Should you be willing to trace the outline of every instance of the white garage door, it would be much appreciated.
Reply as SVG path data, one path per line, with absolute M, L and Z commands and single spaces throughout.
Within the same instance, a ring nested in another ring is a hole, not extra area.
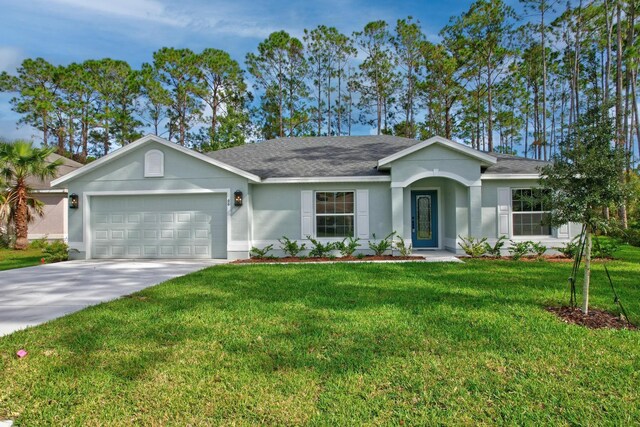
M 95 196 L 91 198 L 91 257 L 97 258 L 226 258 L 226 195 L 145 195 L 143 196 Z

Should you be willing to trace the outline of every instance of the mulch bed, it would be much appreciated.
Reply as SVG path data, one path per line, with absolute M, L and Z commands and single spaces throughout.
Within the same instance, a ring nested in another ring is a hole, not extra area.
M 533 256 L 526 256 L 519 259 L 519 261 L 530 262 L 537 262 L 542 261 L 560 263 L 572 263 L 575 259 L 562 255 L 545 255 L 540 258 Z M 511 256 L 492 257 L 486 256 L 476 258 L 474 259 L 489 260 L 512 260 Z M 591 262 L 597 263 L 610 260 L 614 258 L 598 258 L 596 259 L 592 259 Z
M 638 328 L 621 317 L 605 311 L 591 308 L 586 316 L 580 308 L 575 308 L 564 306 L 562 307 L 547 307 L 546 310 L 555 314 L 559 317 L 566 323 L 574 324 L 586 327 L 592 329 L 600 329 L 604 328 L 613 329 L 626 329 L 635 330 Z
M 352 256 L 350 257 L 337 257 L 333 258 L 325 257 L 308 257 L 304 258 L 294 257 L 270 258 L 255 258 L 236 260 L 232 262 L 237 264 L 254 263 L 270 263 L 317 262 L 348 262 L 359 261 L 363 262 L 370 261 L 400 261 L 404 260 L 419 261 L 425 260 L 424 258 L 419 256 L 405 256 L 407 257 L 386 255 L 384 256 L 375 256 L 371 255 L 360 258 Z

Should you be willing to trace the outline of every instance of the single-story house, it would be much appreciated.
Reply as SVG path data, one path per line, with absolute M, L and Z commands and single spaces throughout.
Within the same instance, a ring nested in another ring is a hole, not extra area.
M 44 203 L 42 216 L 35 216 L 28 229 L 28 240 L 40 239 L 55 240 L 67 240 L 67 228 L 68 200 L 66 188 L 51 188 L 51 179 L 42 180 L 35 178 L 31 178 L 26 182 L 31 189 L 32 196 Z M 57 179 L 82 167 L 82 164 L 52 152 L 47 158 L 47 162 L 52 163 L 59 160 L 63 163 L 58 168 L 55 177 L 52 179 Z
M 547 207 L 534 200 L 541 162 L 515 156 L 481 152 L 441 137 L 421 141 L 393 136 L 310 137 L 278 139 L 202 154 L 155 136 L 148 135 L 52 182 L 54 188 L 67 188 L 72 201 L 68 216 L 69 245 L 80 258 L 247 258 L 252 247 L 279 246 L 278 241 L 283 236 L 303 242 L 310 236 L 323 241 L 341 240 L 349 236 L 362 239 L 363 248 L 367 248 L 367 240 L 384 237 L 394 230 L 417 250 L 440 249 L 459 253 L 459 236 L 487 237 L 491 242 L 504 235 L 511 239 L 540 241 L 551 247 L 560 245 L 580 232 L 574 224 L 553 228 L 540 223 Z

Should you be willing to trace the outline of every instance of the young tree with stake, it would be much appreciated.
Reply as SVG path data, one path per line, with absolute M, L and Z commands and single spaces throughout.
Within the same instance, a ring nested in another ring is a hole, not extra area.
M 576 125 L 559 145 L 559 153 L 554 157 L 551 165 L 543 167 L 541 171 L 541 185 L 548 193 L 552 208 L 550 215 L 550 224 L 557 226 L 571 222 L 584 224 L 585 233 L 585 261 L 582 309 L 583 313 L 588 314 L 590 275 L 591 271 L 592 235 L 596 230 L 604 230 L 611 226 L 611 220 L 604 215 L 604 207 L 620 205 L 625 200 L 626 188 L 619 180 L 619 173 L 625 160 L 624 150 L 615 145 L 615 130 L 612 120 L 604 114 L 601 107 L 597 106 L 581 116 Z

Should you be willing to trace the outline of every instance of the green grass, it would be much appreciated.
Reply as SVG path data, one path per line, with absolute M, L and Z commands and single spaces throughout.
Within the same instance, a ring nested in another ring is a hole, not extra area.
M 90 308 L 53 322 L 0 339 L 0 418 L 14 419 L 21 425 L 126 425 L 131 424 L 180 425 L 255 424 L 290 425 L 424 424 L 627 425 L 640 424 L 640 332 L 588 329 L 562 323 L 543 307 L 568 301 L 567 280 L 572 264 L 501 261 L 470 261 L 463 264 L 253 265 L 216 267 L 179 278 L 120 300 Z M 624 247 L 619 260 L 608 263 L 623 302 L 635 321 L 640 323 L 640 250 Z M 593 306 L 616 311 L 601 264 L 594 265 Z M 14 355 L 22 347 L 30 353 L 22 360 Z
M 33 266 L 40 264 L 41 259 L 43 256 L 41 248 L 30 248 L 21 251 L 3 248 L 0 251 L 0 271 L 18 268 Z

